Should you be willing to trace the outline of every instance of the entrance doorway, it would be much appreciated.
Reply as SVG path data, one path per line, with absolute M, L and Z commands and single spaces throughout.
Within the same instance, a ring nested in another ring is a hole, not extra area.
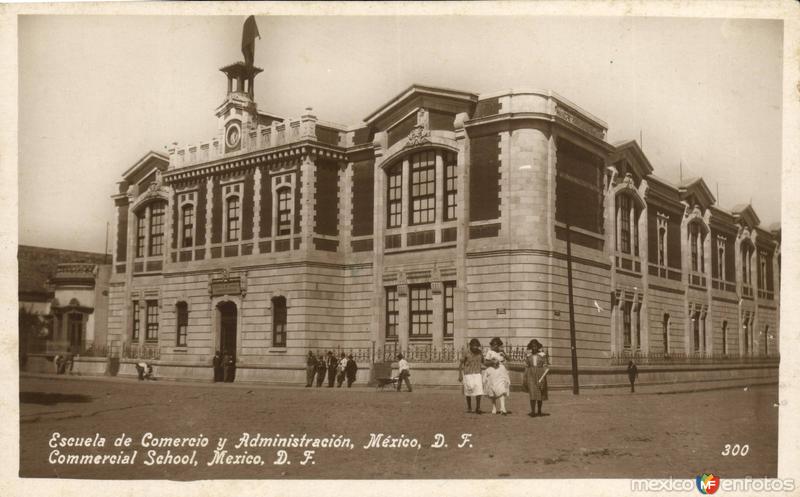
M 84 332 L 83 315 L 79 313 L 70 313 L 68 321 L 68 349 L 74 353 L 82 353 L 82 341 Z
M 235 303 L 228 301 L 219 303 L 217 307 L 220 315 L 220 338 L 219 347 L 223 355 L 230 354 L 235 360 L 236 348 L 237 320 L 237 308 Z

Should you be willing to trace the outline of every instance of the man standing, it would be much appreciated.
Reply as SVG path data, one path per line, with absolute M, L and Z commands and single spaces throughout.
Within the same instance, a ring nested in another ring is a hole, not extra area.
M 405 359 L 402 353 L 397 354 L 398 362 L 398 380 L 397 391 L 400 392 L 404 381 L 410 393 L 412 390 L 409 379 L 410 375 L 410 367 L 408 363 Z
M 346 366 L 345 371 L 347 382 L 347 387 L 350 388 L 354 382 L 356 378 L 358 368 L 355 360 L 354 359 L 352 353 L 347 357 L 348 361 Z
M 222 381 L 223 377 L 223 368 L 221 351 L 217 350 L 212 360 L 214 378 L 213 382 L 218 382 Z
M 317 357 L 317 364 L 316 368 L 317 372 L 316 381 L 316 386 L 321 387 L 325 378 L 327 368 L 325 360 L 321 353 Z
M 313 383 L 317 367 L 317 361 L 316 357 L 312 351 L 308 351 L 307 364 L 306 370 L 307 378 L 306 387 L 311 387 Z
M 223 378 L 224 382 L 233 382 L 235 373 L 235 361 L 232 355 L 227 351 L 223 356 Z
M 344 352 L 342 352 L 339 359 L 337 369 L 337 387 L 341 388 L 342 385 L 345 379 L 345 371 L 347 366 L 348 360 L 346 357 Z
M 337 372 L 338 362 L 334 355 L 332 351 L 328 351 L 327 354 L 326 360 L 328 379 L 328 388 L 333 388 Z

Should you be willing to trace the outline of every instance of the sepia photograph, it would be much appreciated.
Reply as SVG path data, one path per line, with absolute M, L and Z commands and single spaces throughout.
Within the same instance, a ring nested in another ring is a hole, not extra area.
M 785 202 L 786 135 L 785 89 L 788 20 L 776 15 L 657 15 L 503 12 L 501 3 L 450 12 L 422 2 L 317 10 L 295 5 L 208 4 L 198 10 L 127 10 L 27 11 L 15 16 L 17 65 L 16 257 L 18 328 L 18 457 L 7 458 L 21 481 L 59 486 L 65 481 L 174 481 L 179 494 L 201 480 L 261 480 L 282 484 L 375 479 L 377 484 L 477 480 L 475 491 L 509 479 L 517 492 L 530 493 L 546 480 L 614 479 L 624 496 L 660 492 L 781 495 L 796 492 L 795 480 L 781 472 L 785 434 L 787 357 L 797 354 L 796 330 L 782 323 L 783 249 Z

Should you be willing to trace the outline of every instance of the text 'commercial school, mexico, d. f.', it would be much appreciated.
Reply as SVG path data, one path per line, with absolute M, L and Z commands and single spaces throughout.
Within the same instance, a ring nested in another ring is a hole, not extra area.
M 780 230 L 764 230 L 751 206 L 721 209 L 703 179 L 686 180 L 676 186 L 659 178 L 637 142 L 607 143 L 605 123 L 552 91 L 521 90 L 481 94 L 415 85 L 388 101 L 355 126 L 342 126 L 319 120 L 310 108 L 296 120 L 259 111 L 254 99 L 254 80 L 262 69 L 240 62 L 221 68 L 228 81 L 228 93 L 216 111 L 220 133 L 206 142 L 149 153 L 123 173 L 114 202 L 116 213 L 107 338 L 109 353 L 130 362 L 146 357 L 165 378 L 212 378 L 211 359 L 217 349 L 235 356 L 237 381 L 303 382 L 307 351 L 353 352 L 366 375 L 373 363 L 391 361 L 399 350 L 405 352 L 414 366 L 416 382 L 453 383 L 458 350 L 470 338 L 502 337 L 514 359 L 532 337 L 545 343 L 554 366 L 569 370 L 571 353 L 566 240 L 570 240 L 577 359 L 596 378 L 631 358 L 644 365 L 732 374 L 770 364 L 774 374 L 779 347 Z

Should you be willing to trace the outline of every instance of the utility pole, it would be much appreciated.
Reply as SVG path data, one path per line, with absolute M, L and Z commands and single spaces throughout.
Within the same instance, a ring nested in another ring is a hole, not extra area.
M 569 315 L 570 337 L 571 359 L 571 367 L 573 387 L 573 394 L 578 396 L 579 392 L 578 365 L 576 342 L 576 334 L 574 312 L 573 287 L 572 264 L 571 246 L 570 205 L 570 199 L 565 194 L 566 206 L 566 240 L 567 262 L 568 297 Z

